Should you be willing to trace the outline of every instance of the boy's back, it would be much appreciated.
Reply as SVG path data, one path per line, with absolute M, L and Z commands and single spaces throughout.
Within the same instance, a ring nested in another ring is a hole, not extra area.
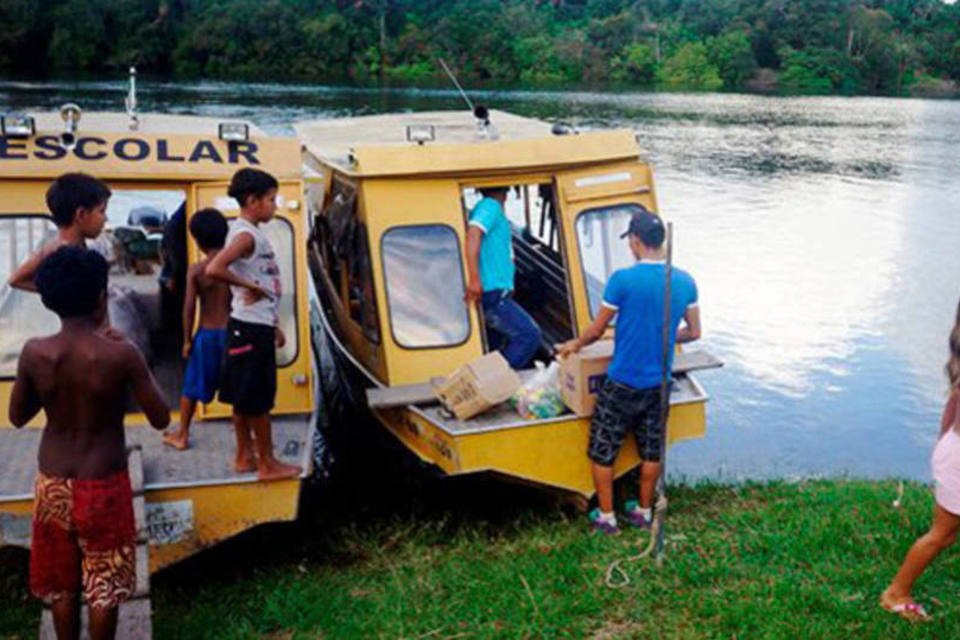
M 208 329 L 224 329 L 228 323 L 230 308 L 230 289 L 227 284 L 206 275 L 205 270 L 211 259 L 211 255 L 207 256 L 189 268 L 188 279 L 193 282 L 200 308 L 199 313 L 200 327 Z
M 134 386 L 138 396 L 142 396 L 142 385 L 150 380 L 143 358 L 131 343 L 104 337 L 94 331 L 92 326 L 91 331 L 63 331 L 53 336 L 31 340 L 25 345 L 21 357 L 21 370 L 17 375 L 25 377 L 46 413 L 47 421 L 39 451 L 39 468 L 43 474 L 61 477 L 94 478 L 107 476 L 126 467 L 125 445 L 123 423 L 127 392 Z

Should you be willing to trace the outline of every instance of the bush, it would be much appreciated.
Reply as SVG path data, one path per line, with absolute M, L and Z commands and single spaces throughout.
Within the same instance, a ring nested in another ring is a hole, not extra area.
M 683 45 L 670 57 L 663 64 L 657 75 L 660 83 L 668 88 L 707 91 L 718 90 L 724 85 L 716 67 L 708 61 L 706 46 L 701 42 L 692 42 Z

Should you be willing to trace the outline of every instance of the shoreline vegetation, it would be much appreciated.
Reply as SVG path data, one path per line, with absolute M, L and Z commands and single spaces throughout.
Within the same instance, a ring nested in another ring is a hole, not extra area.
M 912 625 L 880 609 L 878 598 L 916 536 L 928 528 L 933 501 L 929 486 L 908 482 L 899 508 L 891 505 L 898 494 L 898 481 L 828 480 L 672 487 L 665 563 L 659 568 L 649 559 L 623 564 L 630 583 L 616 589 L 604 585 L 609 564 L 638 553 L 648 534 L 627 531 L 616 539 L 589 534 L 585 518 L 550 505 L 540 494 L 493 482 L 473 490 L 448 480 L 429 490 L 400 496 L 397 489 L 383 489 L 368 501 L 347 501 L 339 505 L 304 505 L 300 521 L 290 525 L 267 525 L 153 577 L 154 632 L 156 638 L 455 638 L 524 637 L 729 639 L 734 638 L 953 638 L 960 620 L 960 555 L 949 549 L 920 581 L 916 595 L 933 615 L 932 623 Z M 5 549 L 0 554 L 0 638 L 34 638 L 40 607 L 26 596 L 26 551 Z
M 297 82 L 445 86 L 446 81 L 437 59 L 445 59 L 469 87 L 507 85 L 549 89 L 573 86 L 606 86 L 623 89 L 943 97 L 960 97 L 960 4 L 940 0 L 171 0 L 8 0 L 0 4 L 0 75 L 43 77 L 71 74 L 119 75 L 134 63 L 143 74 L 175 79 L 278 80 Z

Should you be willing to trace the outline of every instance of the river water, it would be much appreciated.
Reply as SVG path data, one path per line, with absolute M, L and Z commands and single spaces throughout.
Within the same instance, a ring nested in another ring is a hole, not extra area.
M 705 334 L 701 345 L 725 360 L 725 369 L 699 375 L 710 394 L 707 438 L 674 446 L 668 463 L 674 474 L 690 478 L 738 479 L 813 476 L 904 477 L 929 479 L 929 459 L 946 390 L 943 372 L 947 338 L 960 295 L 960 102 L 869 98 L 794 98 L 718 95 L 495 91 L 473 94 L 477 101 L 524 115 L 568 121 L 584 128 L 632 127 L 655 166 L 661 214 L 675 223 L 675 261 L 698 279 Z M 391 111 L 462 108 L 455 92 L 439 90 L 362 90 L 330 87 L 226 84 L 140 84 L 140 110 L 251 119 L 270 133 L 291 133 L 291 121 Z M 123 83 L 5 83 L 0 83 L 0 109 L 54 108 L 71 99 L 87 110 L 122 109 Z

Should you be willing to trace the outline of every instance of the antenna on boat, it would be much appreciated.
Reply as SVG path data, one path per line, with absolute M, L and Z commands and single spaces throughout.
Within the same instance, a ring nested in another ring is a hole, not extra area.
M 438 61 L 459 92 L 461 96 L 466 103 L 471 112 L 475 114 L 476 108 L 460 84 L 456 77 L 442 58 L 439 58 Z
M 477 121 L 477 127 L 476 136 L 480 139 L 484 139 L 495 140 L 499 138 L 499 133 L 496 127 L 491 124 L 488 107 L 479 104 L 475 105 L 469 98 L 454 74 L 446 63 L 442 58 L 438 58 L 438 62 L 442 67 L 459 92 L 461 96 L 473 114 Z
M 139 127 L 139 117 L 137 113 L 136 78 L 136 67 L 132 65 L 129 69 L 129 87 L 125 102 L 126 112 L 130 119 L 130 124 L 129 126 L 131 131 L 137 131 Z

